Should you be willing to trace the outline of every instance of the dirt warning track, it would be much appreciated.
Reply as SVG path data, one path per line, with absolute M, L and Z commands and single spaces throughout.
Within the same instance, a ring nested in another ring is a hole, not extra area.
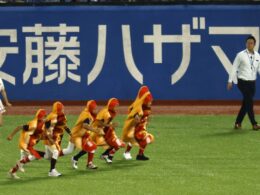
M 169 114 L 178 115 L 220 115 L 224 114 L 225 115 L 235 114 L 239 111 L 240 107 L 239 105 L 167 105 L 159 106 L 157 105 L 152 107 L 153 114 L 158 114 L 171 115 Z M 4 115 L 31 115 L 35 114 L 36 110 L 40 108 L 44 108 L 47 112 L 51 111 L 52 107 L 49 105 L 44 106 L 46 105 L 29 106 L 29 105 L 24 106 L 18 105 L 20 106 L 14 106 L 7 108 L 6 107 L 7 111 Z M 70 105 L 66 106 L 65 104 L 65 112 L 66 114 L 77 115 L 84 109 L 84 105 L 80 106 L 78 105 Z M 127 106 L 119 106 L 118 111 L 119 114 L 127 114 Z M 256 114 L 260 114 L 260 105 L 258 105 L 254 107 L 254 109 Z M 99 106 L 99 110 L 101 107 L 103 106 Z

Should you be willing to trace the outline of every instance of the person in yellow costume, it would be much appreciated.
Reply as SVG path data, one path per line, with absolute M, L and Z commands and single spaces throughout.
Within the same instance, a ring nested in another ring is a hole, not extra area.
M 94 123 L 94 126 L 101 128 L 102 128 L 105 134 L 103 135 L 99 135 L 95 133 L 93 135 L 93 139 L 96 143 L 99 146 L 103 146 L 108 147 L 105 151 L 101 156 L 101 159 L 103 159 L 108 163 L 112 163 L 112 160 L 115 153 L 121 147 L 125 147 L 125 145 L 117 136 L 115 130 L 115 126 L 116 128 L 117 124 L 112 122 L 113 120 L 116 116 L 116 107 L 119 106 L 119 102 L 117 98 L 110 98 L 107 104 L 97 115 L 96 119 Z
M 53 109 L 52 111 L 47 118 L 47 120 L 51 118 L 55 119 L 54 120 L 53 122 L 57 121 L 53 127 L 52 136 L 52 138 L 55 142 L 55 144 L 60 152 L 62 152 L 61 146 L 61 142 L 65 131 L 70 135 L 71 135 L 71 132 L 67 125 L 67 120 L 66 116 L 64 112 L 64 106 L 60 101 L 59 103 L 58 101 L 53 104 Z M 48 149 L 46 145 L 46 156 L 44 157 L 49 158 L 50 156 L 50 152 L 49 154 Z
M 128 107 L 128 115 L 130 113 L 133 108 L 133 106 L 135 106 L 139 101 L 142 96 L 147 92 L 149 92 L 149 88 L 146 86 L 141 86 L 139 90 L 136 98 L 132 104 Z
M 88 101 L 86 106 L 79 116 L 71 132 L 71 138 L 67 147 L 61 151 L 64 156 L 73 152 L 75 148 L 79 149 L 81 151 L 76 155 L 71 158 L 72 166 L 74 169 L 78 169 L 77 163 L 78 163 L 79 158 L 88 153 L 87 168 L 90 169 L 97 169 L 97 166 L 93 164 L 93 160 L 95 151 L 97 147 L 95 143 L 92 139 L 91 134 L 93 132 L 95 132 L 100 135 L 103 135 L 104 133 L 101 129 L 93 127 L 93 123 L 96 117 L 97 111 L 97 105 L 95 101 L 93 100 L 89 100 L 91 101 Z
M 60 102 L 56 102 L 54 106 L 55 107 L 60 109 L 62 111 L 58 111 L 57 114 L 58 114 L 57 119 L 57 124 L 55 125 L 53 133 L 54 137 L 53 139 L 56 141 L 59 147 L 59 151 L 61 151 L 61 145 L 62 139 L 64 135 L 65 132 L 67 132 L 67 134 L 71 135 L 71 132 L 67 125 L 67 120 L 66 116 L 64 112 L 64 107 Z M 61 104 L 60 105 L 60 106 L 57 105 Z
M 8 173 L 9 176 L 14 179 L 18 179 L 21 178 L 17 176 L 16 173 L 19 169 L 21 172 L 25 172 L 24 171 L 23 165 L 26 163 L 31 161 L 35 159 L 39 159 L 44 156 L 44 152 L 38 151 L 33 148 L 33 146 L 37 144 L 40 140 L 44 139 L 44 129 L 43 129 L 46 113 L 47 112 L 43 109 L 39 109 L 36 113 L 34 119 L 30 121 L 26 124 L 21 126 L 17 126 L 14 130 L 7 138 L 7 140 L 11 141 L 16 133 L 20 131 L 19 147 L 21 152 L 21 158 L 16 164 Z
M 128 143 L 127 146 L 126 150 L 123 155 L 126 160 L 128 160 L 132 159 L 132 157 L 130 151 L 131 150 L 133 145 L 135 145 L 139 146 L 139 153 L 136 157 L 136 160 L 149 160 L 149 158 L 144 155 L 144 150 L 147 144 L 148 144 L 154 141 L 154 136 L 147 132 L 146 127 L 148 122 L 148 118 L 151 112 L 152 96 L 147 86 L 142 86 L 139 91 L 137 96 L 135 100 L 131 105 L 128 110 L 129 112 L 124 124 L 122 140 L 127 143 Z
M 135 127 L 134 137 L 137 142 L 139 146 L 139 152 L 136 158 L 138 160 L 149 160 L 149 158 L 144 155 L 144 151 L 147 145 L 153 142 L 154 140 L 154 136 L 151 134 L 147 132 L 147 127 L 149 119 L 151 112 L 152 96 L 150 95 L 146 97 L 144 102 L 142 106 L 143 111 L 143 115 L 140 120 L 140 121 Z
M 49 176 L 53 177 L 57 177 L 62 175 L 58 172 L 55 167 L 56 167 L 57 160 L 61 151 L 61 146 L 60 148 L 62 138 L 65 130 L 66 131 L 70 134 L 70 130 L 69 129 L 66 125 L 67 120 L 65 115 L 64 112 L 64 105 L 60 102 L 58 101 L 53 104 L 53 108 L 51 113 L 47 116 L 46 120 L 45 127 L 48 133 L 48 135 L 51 139 L 46 140 L 45 143 L 45 158 L 50 159 L 50 169 Z

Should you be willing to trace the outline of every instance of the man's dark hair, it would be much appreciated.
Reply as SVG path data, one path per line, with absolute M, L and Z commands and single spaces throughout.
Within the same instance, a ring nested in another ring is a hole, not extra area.
M 251 35 L 247 37 L 246 41 L 250 40 L 250 39 L 254 41 L 254 45 L 256 42 L 256 40 L 254 36 Z

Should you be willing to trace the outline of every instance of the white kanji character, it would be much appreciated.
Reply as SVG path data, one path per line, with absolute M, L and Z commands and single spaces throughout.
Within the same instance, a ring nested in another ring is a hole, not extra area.
M 80 76 L 75 74 L 70 71 L 75 70 L 77 70 L 78 66 L 79 66 L 80 62 L 79 58 L 76 56 L 80 55 L 80 51 L 75 49 L 80 47 L 80 43 L 77 41 L 77 37 L 72 36 L 69 40 L 70 41 L 66 41 L 66 37 L 60 37 L 58 41 L 54 41 L 54 37 L 47 37 L 47 42 L 45 42 L 45 55 L 49 56 L 45 61 L 45 66 L 47 66 L 49 70 L 59 70 L 59 74 L 55 72 L 45 77 L 47 82 L 52 80 L 58 78 L 58 83 L 61 84 L 65 82 L 67 75 L 67 73 L 69 78 L 75 81 L 80 82 L 81 79 Z M 61 56 L 67 56 L 68 58 L 72 63 L 67 63 L 67 59 L 64 57 L 60 57 Z M 55 63 L 55 62 L 59 57 L 59 63 Z
M 33 69 L 37 69 L 37 75 L 33 79 L 33 84 L 41 84 L 44 80 L 48 82 L 57 78 L 58 78 L 58 84 L 61 84 L 65 82 L 67 77 L 77 82 L 81 80 L 80 76 L 72 72 L 73 71 L 77 70 L 80 65 L 80 60 L 78 56 L 80 55 L 80 44 L 77 39 L 77 36 L 71 36 L 67 41 L 66 37 L 68 33 L 72 33 L 79 32 L 79 27 L 73 26 L 68 26 L 65 24 L 61 24 L 58 26 L 42 26 L 42 24 L 35 24 L 35 26 L 29 27 L 23 27 L 23 32 L 28 33 L 34 33 L 34 37 L 26 37 L 26 68 L 23 77 L 24 81 L 22 82 L 26 83 L 30 77 Z M 47 40 L 43 38 L 44 33 L 59 33 L 59 38 L 56 42 L 53 36 L 47 36 Z M 49 75 L 44 76 L 45 72 L 43 67 L 47 67 L 49 71 L 55 71 Z
M 106 44 L 107 30 L 106 25 L 98 25 L 98 48 L 96 61 L 92 69 L 88 75 L 88 80 L 87 82 L 89 86 L 96 78 L 97 78 L 101 71 L 103 67 L 105 59 L 106 49 Z
M 7 57 L 7 54 L 17 54 L 18 52 L 18 47 L 0 47 L 0 70 L 4 64 L 5 61 Z M 6 36 L 10 38 L 10 42 L 12 43 L 16 43 L 17 41 L 17 30 L 9 29 L 2 29 L 4 30 L 0 30 L 0 36 Z M 10 83 L 14 85 L 16 84 L 16 82 L 15 77 L 2 71 L 0 71 L 0 77 Z
M 141 72 L 138 69 L 134 61 L 133 57 L 131 41 L 130 28 L 130 26 L 128 25 L 122 25 L 122 29 L 123 45 L 124 56 L 126 65 L 128 70 L 133 77 L 137 81 L 141 84 L 143 84 L 143 76 Z
M 191 43 L 197 43 L 201 42 L 200 35 L 191 35 L 190 32 L 190 25 L 184 24 L 182 26 L 182 35 L 162 35 L 161 25 L 156 24 L 154 25 L 153 26 L 153 35 L 144 35 L 144 42 L 147 43 L 151 43 L 153 44 L 154 52 L 154 63 L 162 63 L 162 44 L 165 43 L 182 43 L 182 60 L 180 65 L 176 72 L 172 74 L 171 79 L 171 84 L 174 84 L 184 75 L 188 68 L 190 62 L 191 52 Z
M 37 74 L 36 75 L 33 79 L 33 84 L 39 84 L 43 82 L 44 76 L 43 78 L 44 72 L 44 54 L 43 37 L 26 37 L 26 65 L 25 70 L 23 74 L 23 84 L 25 84 L 27 82 L 31 75 L 33 69 L 35 69 L 37 70 Z M 37 47 L 33 49 L 33 45 Z

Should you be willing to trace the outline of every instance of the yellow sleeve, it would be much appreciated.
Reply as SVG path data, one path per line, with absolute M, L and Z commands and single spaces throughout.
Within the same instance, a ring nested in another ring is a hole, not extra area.
M 72 130 L 72 137 L 79 137 L 83 136 L 83 135 L 85 131 L 86 130 L 82 128 L 84 121 L 86 121 L 88 119 L 90 124 L 90 126 L 93 121 L 93 119 L 89 113 L 85 111 L 83 111 L 78 118 L 78 119 Z
M 129 113 L 128 118 L 133 118 L 137 115 L 139 115 L 141 118 L 143 115 L 143 111 L 141 106 L 139 106 L 133 109 L 131 109 L 133 110 Z
M 101 110 L 98 114 L 96 118 L 96 120 L 102 121 L 107 124 L 110 122 L 111 116 L 108 110 L 106 109 L 102 109 L 104 110 Z
M 27 131 L 34 131 L 37 127 L 37 120 L 33 120 L 27 123 L 28 127 L 29 125 L 29 130 Z
M 104 119 L 105 123 L 109 123 L 111 119 L 111 116 L 109 112 L 106 112 L 104 115 Z
M 57 122 L 57 114 L 53 113 L 50 113 L 47 117 L 46 121 L 50 121 L 51 122 L 51 126 L 54 126 Z
M 90 119 L 91 119 L 90 114 L 88 112 L 84 111 L 82 111 L 78 118 L 78 119 L 75 125 L 83 124 L 85 120 L 89 118 Z

